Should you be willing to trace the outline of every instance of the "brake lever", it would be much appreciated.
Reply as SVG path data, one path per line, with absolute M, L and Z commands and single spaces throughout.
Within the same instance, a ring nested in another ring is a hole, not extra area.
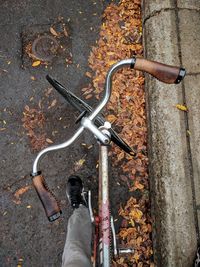
M 78 122 L 85 116 L 86 112 L 90 114 L 91 112 L 92 114 L 93 109 L 90 105 L 85 102 L 63 86 L 62 84 L 48 75 L 47 74 L 46 78 L 51 85 L 64 97 L 67 102 L 71 104 L 74 108 L 79 110 L 80 114 L 76 121 L 76 123 Z M 134 157 L 136 156 L 136 152 L 117 134 L 113 128 L 110 128 L 109 130 L 111 134 L 111 140 L 123 150 L 127 153 Z M 105 122 L 106 121 L 102 115 L 100 115 L 95 118 L 94 122 L 97 127 L 103 126 Z M 80 104 L 81 105 L 76 105 L 76 103 L 71 99 L 73 99 L 77 100 Z M 79 106 L 83 106 L 82 108 Z

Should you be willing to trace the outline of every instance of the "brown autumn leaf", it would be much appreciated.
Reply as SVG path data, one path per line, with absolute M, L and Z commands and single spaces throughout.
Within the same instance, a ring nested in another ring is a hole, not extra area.
M 85 74 L 87 77 L 91 78 L 92 76 L 92 74 L 91 73 L 87 71 Z
M 14 194 L 14 200 L 13 200 L 16 204 L 20 204 L 21 202 L 21 201 L 20 197 L 30 189 L 32 187 L 29 185 L 26 186 L 21 188 L 17 190 Z
M 30 107 L 27 105 L 25 105 L 24 109 L 29 112 L 30 111 Z
M 45 92 L 45 96 L 48 97 L 51 93 L 53 89 L 54 88 L 50 87 L 46 89 Z
M 46 138 L 46 142 L 49 144 L 53 144 L 53 142 L 50 138 Z
M 130 212 L 129 214 L 130 218 L 131 218 L 136 221 L 140 221 L 140 219 L 141 219 L 143 215 L 142 211 L 137 208 L 133 208 Z
M 85 95 L 91 93 L 93 90 L 93 88 L 87 88 L 89 89 L 82 94 Z
M 65 26 L 64 27 L 63 31 L 65 36 L 68 37 L 69 35 Z
M 110 61 L 108 61 L 107 64 L 109 66 L 115 65 L 114 64 L 118 61 L 112 60 Z
M 57 102 L 57 100 L 55 98 L 48 107 L 48 109 L 49 109 L 55 106 Z
M 53 36 L 58 37 L 59 35 L 53 27 L 49 27 L 51 28 L 49 29 L 51 33 Z
M 110 123 L 114 123 L 117 119 L 117 117 L 115 115 L 111 114 L 109 114 L 106 118 Z
M 122 151 L 118 154 L 117 155 L 117 160 L 120 161 L 124 158 L 125 154 L 124 151 Z
M 85 99 L 89 99 L 92 98 L 93 95 L 91 94 L 89 94 L 85 96 Z
M 139 189 L 140 190 L 144 189 L 144 185 L 139 182 L 140 181 L 135 181 L 134 186 L 135 189 Z
M 90 87 L 85 87 L 81 89 L 82 92 L 86 92 L 89 88 Z

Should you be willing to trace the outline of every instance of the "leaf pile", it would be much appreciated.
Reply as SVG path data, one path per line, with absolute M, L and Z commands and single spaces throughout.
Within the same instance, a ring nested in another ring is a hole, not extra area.
M 44 90 L 44 93 L 37 104 L 35 100 L 33 95 L 29 100 L 29 105 L 25 105 L 23 113 L 22 121 L 23 123 L 23 127 L 26 131 L 26 135 L 28 136 L 30 142 L 30 146 L 34 153 L 40 151 L 49 145 L 53 144 L 55 142 L 54 141 L 50 139 L 55 136 L 58 132 L 57 130 L 53 129 L 54 130 L 50 133 L 48 125 L 48 120 L 45 116 L 44 114 L 46 114 L 50 109 L 55 108 L 56 108 L 57 100 L 55 97 L 55 94 L 52 94 L 53 91 L 53 87 L 49 87 Z M 33 76 L 29 77 L 34 81 L 37 79 Z M 62 117 L 59 117 L 58 120 L 62 120 Z
M 113 79 L 112 95 L 106 111 L 108 120 L 114 123 L 115 127 L 123 138 L 137 151 L 137 158 L 134 159 L 116 147 L 113 147 L 112 153 L 114 162 L 118 167 L 120 165 L 125 174 L 121 179 L 126 180 L 129 188 L 133 195 L 128 201 L 125 207 L 120 207 L 119 214 L 124 218 L 119 236 L 126 245 L 134 248 L 134 254 L 128 257 L 122 257 L 113 265 L 118 266 L 154 266 L 152 259 L 153 254 L 151 236 L 152 231 L 149 207 L 149 190 L 147 168 L 148 163 L 146 142 L 147 138 L 147 131 L 145 111 L 144 78 L 141 72 L 125 68 L 117 72 Z M 100 37 L 95 47 L 93 47 L 89 59 L 89 65 L 93 72 L 92 79 L 92 84 L 93 90 L 89 89 L 89 95 L 94 95 L 98 100 L 104 88 L 105 78 L 108 70 L 113 64 L 122 59 L 134 56 L 142 56 L 143 51 L 142 42 L 141 0 L 121 0 L 119 5 L 111 4 L 105 9 L 103 16 L 103 23 L 100 30 Z M 84 87 L 84 96 L 88 94 Z
M 39 110 L 35 108 L 30 108 L 27 104 L 24 109 L 22 121 L 23 122 L 23 126 L 26 130 L 27 132 L 27 136 L 28 136 L 30 141 L 31 147 L 33 150 L 34 151 L 39 151 L 47 146 L 48 143 L 46 139 L 46 134 L 43 129 L 45 121 L 45 117 L 41 110 Z

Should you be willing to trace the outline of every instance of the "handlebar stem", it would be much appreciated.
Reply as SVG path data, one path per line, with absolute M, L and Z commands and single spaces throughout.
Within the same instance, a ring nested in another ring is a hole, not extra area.
M 107 145 L 109 144 L 110 140 L 109 136 L 106 135 L 99 130 L 89 118 L 85 117 L 83 117 L 81 121 L 82 126 L 87 129 L 91 131 L 102 144 Z

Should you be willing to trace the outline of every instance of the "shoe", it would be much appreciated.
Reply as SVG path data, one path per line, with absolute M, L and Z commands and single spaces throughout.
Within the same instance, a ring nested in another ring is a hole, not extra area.
M 72 208 L 75 209 L 79 208 L 80 205 L 83 205 L 87 207 L 87 203 L 84 196 L 83 185 L 81 178 L 78 176 L 73 175 L 68 178 L 66 194 Z

